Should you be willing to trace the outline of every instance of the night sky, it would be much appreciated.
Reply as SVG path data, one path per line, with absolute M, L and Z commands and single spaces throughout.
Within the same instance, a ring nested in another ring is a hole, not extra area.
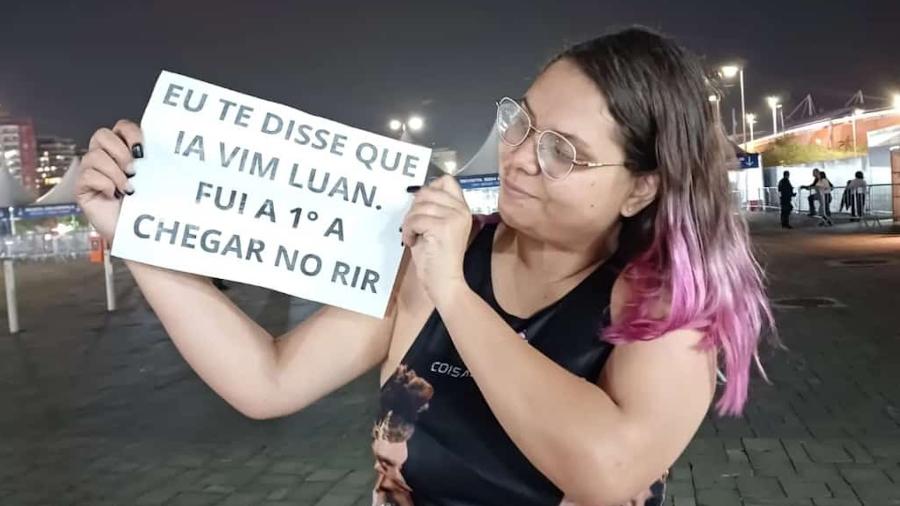
M 464 157 L 478 148 L 493 120 L 495 99 L 505 95 L 519 96 L 545 61 L 567 44 L 589 38 L 615 27 L 642 24 L 668 33 L 715 65 L 739 58 L 745 62 L 748 112 L 768 113 L 762 97 L 775 93 L 787 100 L 786 113 L 809 92 L 821 108 L 840 107 L 858 88 L 864 90 L 871 107 L 882 106 L 891 89 L 900 91 L 900 0 L 840 1 L 757 0 L 753 1 L 515 1 L 452 2 L 318 1 L 141 0 L 46 2 L 34 0 L 2 0 L 0 23 L 0 105 L 13 115 L 33 117 L 39 134 L 68 135 L 84 145 L 95 127 L 112 124 L 119 117 L 139 119 L 159 70 L 168 69 L 368 130 L 386 132 L 387 118 L 415 112 L 425 116 L 428 128 L 418 139 L 423 143 L 458 148 Z M 739 94 L 732 88 L 722 110 L 726 119 Z

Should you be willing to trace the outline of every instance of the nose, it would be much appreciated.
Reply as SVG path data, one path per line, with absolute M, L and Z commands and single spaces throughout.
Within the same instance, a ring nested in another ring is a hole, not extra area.
M 525 139 L 524 142 L 517 146 L 509 146 L 501 143 L 501 166 L 508 171 L 519 171 L 532 176 L 540 175 L 540 168 L 536 153 L 537 134 L 533 132 Z

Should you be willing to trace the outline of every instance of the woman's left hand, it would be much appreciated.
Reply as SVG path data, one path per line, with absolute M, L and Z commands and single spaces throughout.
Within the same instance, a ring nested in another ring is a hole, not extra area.
M 415 195 L 413 204 L 405 217 L 402 229 L 402 239 L 404 244 L 410 246 L 418 278 L 434 304 L 439 307 L 457 289 L 465 285 L 463 270 L 463 261 L 472 225 L 472 215 L 464 199 L 462 191 L 455 179 L 449 176 L 444 176 L 419 190 Z

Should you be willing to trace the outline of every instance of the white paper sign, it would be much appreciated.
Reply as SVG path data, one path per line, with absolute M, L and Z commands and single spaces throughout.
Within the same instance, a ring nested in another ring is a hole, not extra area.
M 124 198 L 112 250 L 114 256 L 172 269 L 262 286 L 295 296 L 380 317 L 384 315 L 403 251 L 398 230 L 411 199 L 406 186 L 423 184 L 430 157 L 430 149 L 381 136 L 164 70 L 158 79 L 141 122 L 145 157 L 135 162 L 134 194 Z

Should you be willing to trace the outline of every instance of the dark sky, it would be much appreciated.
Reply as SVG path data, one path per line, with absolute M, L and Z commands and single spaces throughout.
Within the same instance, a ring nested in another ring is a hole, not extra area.
M 609 28 L 639 23 L 664 31 L 715 65 L 738 57 L 745 61 L 748 110 L 765 115 L 764 95 L 775 93 L 787 99 L 787 110 L 809 92 L 821 107 L 840 107 L 858 88 L 875 100 L 900 87 L 900 0 L 624 1 L 419 1 L 415 2 L 361 1 L 135 0 L 50 2 L 34 0 L 0 0 L 0 104 L 13 114 L 34 117 L 39 134 L 69 135 L 84 144 L 95 127 L 112 124 L 119 116 L 139 119 L 159 70 L 168 69 L 369 130 L 386 131 L 387 118 L 409 112 L 422 113 L 429 125 L 421 141 L 458 148 L 464 156 L 477 148 L 493 121 L 495 98 L 520 95 L 545 60 L 567 44 L 592 37 Z M 722 111 L 730 117 L 731 102 Z

